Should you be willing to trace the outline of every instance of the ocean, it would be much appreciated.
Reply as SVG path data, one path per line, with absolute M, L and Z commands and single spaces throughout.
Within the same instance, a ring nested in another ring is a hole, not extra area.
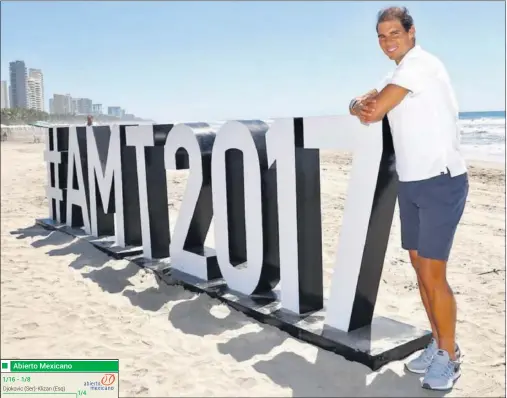
M 480 160 L 498 162 L 505 164 L 505 141 L 506 127 L 505 111 L 493 111 L 491 112 L 463 112 L 459 114 L 461 133 L 461 146 L 463 154 L 468 160 Z
M 490 111 L 488 112 L 461 112 L 459 115 L 459 120 L 461 131 L 461 149 L 464 157 L 468 160 L 490 161 L 505 164 L 505 144 L 506 124 L 505 111 Z M 213 129 L 218 130 L 226 121 L 207 121 Z M 140 124 L 151 124 L 155 122 L 151 121 L 149 122 L 136 122 Z M 264 120 L 269 126 L 274 120 Z M 170 123 L 178 123 L 175 120 Z M 14 128 L 17 126 L 10 126 Z
M 505 144 L 506 124 L 505 111 L 491 111 L 489 112 L 461 112 L 459 115 L 459 122 L 461 129 L 461 148 L 463 156 L 468 160 L 490 161 L 505 164 Z M 224 122 L 210 122 L 210 125 L 217 130 Z M 264 120 L 266 123 L 271 124 L 273 120 Z

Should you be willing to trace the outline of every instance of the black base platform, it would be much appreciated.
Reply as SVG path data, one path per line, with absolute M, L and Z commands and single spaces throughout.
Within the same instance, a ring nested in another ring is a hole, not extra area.
M 206 294 L 227 304 L 231 307 L 259 321 L 276 327 L 299 339 L 340 355 L 348 360 L 362 363 L 373 370 L 377 370 L 386 364 L 392 361 L 400 360 L 423 348 L 431 341 L 431 331 L 421 330 L 407 324 L 383 317 L 374 317 L 373 321 L 371 326 L 361 328 L 348 333 L 324 326 L 325 314 L 325 309 L 306 315 L 298 315 L 280 308 L 279 293 L 279 285 L 271 294 L 251 296 L 247 296 L 227 288 L 224 279 L 218 279 L 208 282 L 177 270 L 170 269 L 170 259 L 158 260 L 148 260 L 140 256 L 128 259 L 144 268 L 152 269 L 165 283 L 172 285 L 180 285 L 189 290 Z
M 208 294 L 210 297 L 218 299 L 235 309 L 263 323 L 274 326 L 286 332 L 294 337 L 342 356 L 348 360 L 362 363 L 375 371 L 390 362 L 403 359 L 426 346 L 430 341 L 432 332 L 419 329 L 407 324 L 384 317 L 374 317 L 372 325 L 358 329 L 348 333 L 325 326 L 325 309 L 310 314 L 298 315 L 280 308 L 279 295 L 279 286 L 271 294 L 247 296 L 229 289 L 223 279 L 218 279 L 208 282 L 171 268 L 170 259 L 150 260 L 142 258 L 142 248 L 120 248 L 97 243 L 97 239 L 85 234 L 82 229 L 72 228 L 44 219 L 36 222 L 47 229 L 58 230 L 76 237 L 83 238 L 114 258 L 125 258 L 143 268 L 150 269 L 164 282 L 170 285 L 178 285 L 195 292 Z
M 50 219 L 36 219 L 36 223 L 46 229 L 60 231 L 72 236 L 81 238 L 86 240 L 98 249 L 110 256 L 116 259 L 122 259 L 129 256 L 135 256 L 143 253 L 142 246 L 133 246 L 121 247 L 115 245 L 115 238 L 112 236 L 100 237 L 98 238 L 87 234 L 83 229 L 70 227 L 64 224 L 58 223 Z

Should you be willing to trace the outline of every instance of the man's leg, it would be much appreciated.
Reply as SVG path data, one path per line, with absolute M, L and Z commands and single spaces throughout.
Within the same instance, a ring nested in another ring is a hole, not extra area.
M 448 283 L 446 273 L 448 260 L 456 230 L 463 213 L 468 192 L 468 179 L 466 174 L 452 178 L 448 173 L 421 183 L 419 193 L 418 202 L 420 206 L 420 224 L 418 250 L 419 277 L 430 305 L 431 316 L 434 322 L 438 339 L 438 350 L 434 355 L 422 381 L 422 386 L 429 389 L 442 390 L 450 389 L 461 373 L 456 351 L 458 351 L 455 341 L 456 323 L 456 303 L 453 292 Z
M 412 265 L 417 275 L 419 267 L 418 253 L 419 231 L 420 227 L 419 218 L 419 213 L 420 209 L 414 201 L 415 194 L 417 193 L 417 183 L 407 182 L 400 182 L 398 186 L 398 202 L 400 214 L 401 234 L 402 248 L 408 251 Z M 406 368 L 412 373 L 421 374 L 425 373 L 432 360 L 434 355 L 438 349 L 437 342 L 436 329 L 430 317 L 431 313 L 430 306 L 423 284 L 419 282 L 419 291 L 434 334 L 434 338 L 422 352 L 417 356 L 413 358 L 405 364 Z
M 426 300 L 429 302 L 430 312 L 429 318 L 432 323 L 432 328 L 435 327 L 436 331 L 434 335 L 439 336 L 437 340 L 439 349 L 445 350 L 453 361 L 456 361 L 455 344 L 456 312 L 457 312 L 456 303 L 453 292 L 448 283 L 446 276 L 446 261 L 430 259 L 419 256 L 419 267 L 418 276 L 423 285 L 426 296 Z
M 421 279 L 420 272 L 420 259 L 418 255 L 417 250 L 409 250 L 409 256 L 413 267 L 416 273 L 418 282 L 418 286 L 423 305 L 425 309 L 431 328 L 433 337 L 438 344 L 439 341 L 437 329 L 433 317 L 428 296 L 426 289 Z
M 450 253 L 456 230 L 464 210 L 468 191 L 468 178 L 466 174 L 452 178 L 447 174 L 426 181 L 422 184 L 418 201 L 421 207 L 420 212 L 420 230 L 418 248 L 418 277 L 423 286 L 430 309 L 430 317 L 436 329 L 439 348 L 447 352 L 452 360 L 456 360 L 455 349 L 456 303 L 453 292 L 448 283 L 446 274 L 447 262 Z
M 419 259 L 417 250 L 419 239 L 419 208 L 413 200 L 415 191 L 416 184 L 412 183 L 407 183 L 399 182 L 398 201 L 400 216 L 402 248 L 408 251 L 411 263 L 415 271 L 417 276 L 420 295 L 430 323 L 434 339 L 438 342 L 438 336 L 436 332 L 435 323 L 431 315 L 430 306 L 424 286 L 421 282 L 419 275 Z

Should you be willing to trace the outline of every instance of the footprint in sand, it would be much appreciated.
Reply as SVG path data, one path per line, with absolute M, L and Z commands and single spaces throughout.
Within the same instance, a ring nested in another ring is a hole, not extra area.
M 30 322 L 32 323 L 23 324 L 21 325 L 23 329 L 28 330 L 34 330 L 40 326 L 35 322 Z

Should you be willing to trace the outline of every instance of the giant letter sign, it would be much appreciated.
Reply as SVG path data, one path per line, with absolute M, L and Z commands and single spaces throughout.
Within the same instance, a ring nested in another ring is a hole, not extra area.
M 303 148 L 303 118 L 275 120 L 268 133 L 268 162 L 276 166 L 278 186 L 284 188 L 278 190 L 278 215 L 280 242 L 281 301 L 282 308 L 301 314 L 321 309 L 323 305 L 323 277 L 320 178 L 319 150 Z
M 73 127 L 69 127 L 69 150 L 68 154 L 69 160 L 69 164 L 67 179 L 67 207 L 66 211 L 67 225 L 73 227 L 77 227 L 84 226 L 84 231 L 89 234 L 91 232 L 88 208 L 88 184 L 87 177 L 88 175 L 86 155 L 86 131 L 84 127 Z
M 394 170 L 386 174 L 393 159 L 382 154 L 389 148 L 383 148 L 384 138 L 379 124 L 374 124 L 360 133 L 350 134 L 351 131 L 357 130 L 357 119 L 333 117 L 324 119 L 314 118 L 306 119 L 304 125 L 305 147 L 312 148 L 340 149 L 352 151 L 354 155 L 348 191 L 336 256 L 328 310 L 326 314 L 326 323 L 340 330 L 349 331 L 371 324 L 377 294 L 393 215 L 396 197 L 394 185 L 388 181 L 393 179 Z
M 87 147 L 89 170 L 88 174 L 90 194 L 90 210 L 91 232 L 93 236 L 115 235 L 117 245 L 125 246 L 123 214 L 123 197 L 120 143 L 120 132 L 118 126 L 113 126 L 109 129 L 103 126 L 97 127 L 87 127 Z
M 143 250 L 146 258 L 163 258 L 169 256 L 169 229 L 168 206 L 166 179 L 164 164 L 164 152 L 162 148 L 155 147 L 155 127 L 150 125 L 127 126 L 126 137 L 127 145 L 136 147 L 136 157 L 139 199 Z M 158 126 L 157 130 L 166 130 L 156 132 L 165 136 L 163 140 L 173 125 Z
M 206 281 L 215 279 L 221 276 L 214 250 L 204 246 L 213 215 L 211 189 L 211 152 L 216 135 L 211 130 L 208 124 L 179 124 L 170 131 L 165 144 L 165 169 L 189 169 L 189 175 L 185 192 L 171 243 L 171 262 L 174 268 L 195 276 Z M 182 157 L 181 150 L 186 152 L 186 161 L 182 161 Z
M 215 243 L 219 266 L 228 286 L 232 289 L 247 295 L 260 292 L 270 291 L 279 282 L 279 267 L 276 249 L 278 241 L 277 226 L 269 225 L 270 217 L 270 203 L 276 203 L 276 192 L 268 180 L 262 181 L 264 177 L 268 177 L 268 169 L 265 137 L 269 127 L 264 123 L 242 122 L 232 121 L 226 123 L 220 130 L 214 143 L 212 160 L 213 204 L 215 219 Z M 271 219 L 276 218 L 276 206 Z
M 277 119 L 271 125 L 261 121 L 228 121 L 217 132 L 205 123 L 50 129 L 45 154 L 48 170 L 49 220 L 37 221 L 47 227 L 66 222 L 78 234 L 80 227 L 94 236 L 114 234 L 117 246 L 142 245 L 142 257 L 130 259 L 144 267 L 151 261 L 162 279 L 207 293 L 261 321 L 276 325 L 290 334 L 376 369 L 389 361 L 401 359 L 426 345 L 432 334 L 393 320 L 373 316 L 396 200 L 396 181 L 394 151 L 387 118 L 381 123 L 363 126 L 352 116 Z M 347 150 L 353 153 L 352 169 L 335 258 L 329 299 L 324 301 L 323 279 L 320 165 L 319 151 L 323 149 Z M 173 187 L 166 179 L 166 169 L 176 170 L 189 169 L 189 176 L 172 239 L 170 235 L 167 191 Z M 203 246 L 214 219 L 214 249 Z M 115 252 L 115 257 L 128 255 Z
M 64 223 L 66 219 L 66 189 L 66 174 L 67 170 L 66 163 L 66 157 L 67 153 L 62 151 L 68 148 L 63 148 L 64 144 L 61 138 L 63 134 L 61 130 L 58 132 L 56 126 L 48 130 L 48 134 L 46 140 L 46 149 L 44 152 L 44 159 L 47 165 L 47 179 L 46 193 L 49 204 L 49 214 L 51 219 L 59 223 Z

